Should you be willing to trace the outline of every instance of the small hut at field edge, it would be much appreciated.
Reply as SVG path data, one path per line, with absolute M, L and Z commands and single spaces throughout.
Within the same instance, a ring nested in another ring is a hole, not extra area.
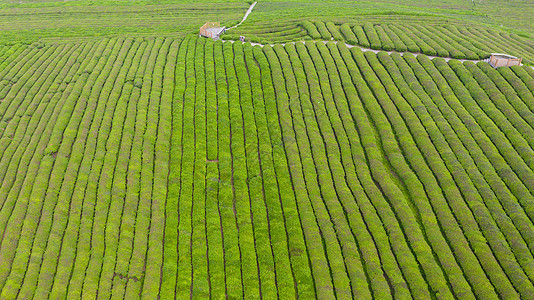
M 517 65 L 521 66 L 522 58 L 518 58 L 510 55 L 497 53 L 492 53 L 489 62 L 490 65 L 495 68 L 506 66 L 507 67 Z
M 200 28 L 200 36 L 208 37 L 209 38 L 218 39 L 221 34 L 225 32 L 226 28 L 225 26 L 221 27 L 220 22 L 207 22 L 201 27 Z

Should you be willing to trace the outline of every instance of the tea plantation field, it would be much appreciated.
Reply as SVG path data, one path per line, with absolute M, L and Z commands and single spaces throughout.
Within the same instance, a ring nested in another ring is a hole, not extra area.
M 184 39 L 106 39 L 94 42 L 2 47 L 0 121 L 2 183 L 0 187 L 0 284 L 2 298 L 170 298 L 174 297 L 213 298 L 361 298 L 528 298 L 533 295 L 534 201 L 534 73 L 527 67 L 493 69 L 484 63 L 431 60 L 423 56 L 376 54 L 332 43 L 304 43 L 262 47 L 188 37 Z
M 250 3 L 239 1 L 69 1 L 0 1 L 0 232 L 0 299 L 534 299 L 534 69 L 527 65 L 494 69 L 482 60 L 497 50 L 520 56 L 532 63 L 534 43 L 523 18 L 501 27 L 497 25 L 512 11 L 496 1 L 486 1 L 504 9 L 497 17 L 478 1 L 331 1 L 260 1 L 258 13 L 217 41 L 198 37 L 196 29 L 206 21 L 219 21 L 228 26 L 238 23 Z M 533 6 L 511 0 L 509 6 L 529 12 Z M 263 45 L 233 42 L 240 34 Z M 345 43 L 394 53 L 365 51 Z

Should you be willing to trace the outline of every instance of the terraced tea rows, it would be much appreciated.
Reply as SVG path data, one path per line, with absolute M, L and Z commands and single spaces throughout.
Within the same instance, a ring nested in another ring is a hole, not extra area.
M 304 297 L 311 297 L 314 293 L 303 236 L 284 153 L 283 144 L 278 123 L 270 74 L 259 71 L 267 65 L 265 58 L 257 65 L 255 55 L 262 55 L 261 50 L 238 44 L 225 44 L 191 38 L 185 40 L 180 48 L 175 95 L 173 142 L 174 155 L 171 162 L 170 191 L 167 207 L 164 274 L 161 297 L 171 297 L 176 292 L 179 297 L 209 297 L 219 298 L 227 293 L 230 298 L 277 298 L 294 298 L 296 290 Z
M 236 40 L 241 36 L 247 37 L 247 41 L 264 44 L 284 43 L 296 41 L 315 40 L 334 40 L 377 50 L 419 53 L 433 56 L 450 57 L 458 59 L 481 60 L 489 57 L 491 53 L 505 53 L 524 58 L 524 63 L 531 64 L 534 59 L 532 52 L 534 45 L 531 40 L 509 33 L 488 28 L 465 23 L 451 24 L 446 23 L 436 18 L 428 23 L 411 22 L 407 24 L 399 20 L 358 23 L 351 23 L 351 21 L 340 21 L 335 23 L 331 21 L 287 21 L 283 23 L 269 21 L 250 23 L 223 36 L 223 39 Z
M 254 24 L 246 23 L 235 29 L 230 30 L 222 36 L 222 39 L 227 40 L 239 40 L 239 36 L 245 36 L 245 40 L 248 42 L 258 43 L 262 44 L 281 43 L 311 39 L 309 36 L 307 31 L 296 22 L 291 21 L 282 23 L 283 22 L 274 22 L 266 21 L 268 22 L 252 23 Z
M 130 298 L 145 294 L 150 298 L 158 292 L 163 233 L 170 143 L 172 94 L 174 86 L 174 66 L 179 42 L 168 39 L 112 39 L 94 43 L 30 46 L 15 60 L 2 70 L 2 90 L 0 134 L 1 147 L 0 226 L 2 237 L 0 248 L 0 278 L 1 298 L 81 298 L 107 297 Z
M 530 67 L 492 69 L 485 63 L 472 64 L 420 56 L 365 52 L 334 43 L 302 43 L 261 47 L 238 43 L 225 43 L 188 36 L 184 39 L 104 39 L 97 42 L 19 45 L 0 47 L 0 177 L 0 298 L 189 298 L 394 298 L 529 299 L 534 293 L 534 73 Z
M 164 272 L 162 298 L 174 295 L 217 298 L 227 294 L 232 297 L 295 297 L 297 293 L 322 298 L 427 298 L 438 295 L 445 298 L 528 298 L 533 289 L 532 225 L 532 165 L 531 127 L 526 120 L 532 117 L 528 89 L 519 77 L 531 80 L 524 67 L 494 71 L 484 63 L 478 65 L 451 63 L 420 57 L 366 53 L 340 45 L 315 43 L 268 47 L 263 48 L 191 39 L 180 48 L 184 62 L 177 70 L 177 84 L 173 148 L 182 151 L 172 157 L 170 195 L 167 216 L 174 216 L 166 226 Z M 299 214 L 302 230 L 289 214 Z M 494 104 L 503 109 L 507 120 L 496 110 Z M 289 174 L 283 155 L 278 156 L 284 146 Z M 276 182 L 264 174 L 276 174 Z M 289 288 L 296 281 L 296 290 Z

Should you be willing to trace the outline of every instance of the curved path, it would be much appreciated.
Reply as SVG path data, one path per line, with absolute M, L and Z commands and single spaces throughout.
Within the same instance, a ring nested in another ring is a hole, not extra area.
M 257 3 L 258 2 L 254 2 L 249 8 L 246 12 L 243 18 L 239 23 L 234 26 L 231 27 L 226 30 L 229 30 L 235 28 L 242 24 L 247 18 L 248 16 L 252 11 L 254 7 Z
M 364 52 L 368 52 L 368 51 L 376 53 L 381 52 L 385 52 L 389 54 L 395 53 L 399 53 L 401 55 L 408 53 L 412 54 L 416 56 L 425 54 L 420 53 L 404 52 L 388 51 L 371 49 L 345 43 L 344 44 L 349 48 L 358 47 Z M 242 24 L 247 18 L 257 3 L 257 1 L 252 4 L 246 12 L 242 20 L 237 24 L 227 29 L 228 30 L 235 28 Z M 456 59 L 461 62 L 470 61 L 476 63 L 481 61 L 488 62 L 490 58 L 482 60 Z M 452 60 L 456 58 L 446 57 L 434 56 L 426 55 L 430 59 L 438 58 L 442 58 L 446 61 Z M 253 46 L 257 45 L 261 47 L 265 47 L 265 44 L 255 43 L 249 43 Z M 233 40 L 223 40 L 223 42 L 232 42 L 236 42 Z M 325 44 L 331 41 L 322 41 Z M 339 41 L 332 41 L 337 44 Z M 285 46 L 285 43 L 281 43 L 281 45 Z M 274 44 L 267 44 L 271 46 L 274 46 Z M 298 42 L 289 42 L 294 44 Z M 315 43 L 320 41 L 312 41 Z M 299 42 L 305 42 L 304 40 Z M 534 69 L 534 66 L 531 67 Z
M 345 43 L 344 43 L 348 48 L 352 48 L 356 47 L 361 49 L 364 52 L 372 52 L 376 53 L 381 52 L 385 52 L 389 54 L 395 53 L 399 53 L 400 55 L 404 55 L 405 53 L 409 53 L 415 56 L 422 55 L 426 54 L 420 53 L 404 52 L 388 51 L 371 49 Z M 461 62 L 470 61 L 476 63 L 481 61 L 488 62 L 489 59 L 480 60 L 458 59 L 449 57 L 445 57 L 435 56 L 426 55 L 430 59 L 438 58 L 442 58 L 446 61 L 453 60 L 457 60 Z M 253 46 L 258 46 L 263 47 L 266 45 L 273 46 L 276 44 L 267 44 L 253 43 L 249 43 Z M 231 40 L 223 40 L 223 42 L 229 42 L 233 43 L 237 41 Z M 337 41 L 322 41 L 324 43 L 332 42 L 336 44 L 339 42 Z M 295 42 L 288 42 L 294 44 L 298 42 L 311 42 L 309 41 L 299 41 Z M 280 43 L 280 45 L 285 46 L 287 43 Z M 311 41 L 316 43 L 321 41 Z
M 252 4 L 246 12 L 242 20 L 237 24 L 227 29 L 228 30 L 235 28 L 241 25 L 247 18 L 257 3 L 257 1 Z M 377 53 L 384 50 L 378 50 L 366 48 L 345 43 L 348 48 L 359 47 L 364 53 L 369 51 Z M 406 53 L 410 53 L 416 56 L 423 53 L 402 52 L 395 52 L 404 55 Z M 265 47 L 265 44 L 255 43 L 249 43 L 253 46 L 257 45 L 261 47 Z M 482 60 L 467 60 L 459 59 L 459 61 L 467 61 L 478 62 Z M 448 61 L 455 58 L 445 57 L 440 57 Z M 430 56 L 426 55 L 431 59 L 438 58 L 438 56 Z M 236 42 L 233 40 L 221 40 L 224 42 Z M 383 51 L 390 54 L 396 51 Z M 329 41 L 323 41 L 326 45 Z M 331 41 L 337 44 L 339 41 Z M 285 46 L 285 43 L 281 43 L 281 45 Z M 274 44 L 269 44 L 270 46 L 274 46 Z M 297 42 L 289 42 L 294 44 Z M 487 59 L 481 61 L 488 61 Z M 318 42 L 317 40 L 312 42 Z

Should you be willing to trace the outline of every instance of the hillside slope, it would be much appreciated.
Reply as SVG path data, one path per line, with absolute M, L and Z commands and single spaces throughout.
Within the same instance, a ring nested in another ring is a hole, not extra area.
M 177 297 L 282 298 L 438 298 L 529 299 L 534 293 L 534 72 L 526 67 L 492 69 L 485 63 L 463 63 L 419 56 L 367 52 L 333 43 L 301 43 L 261 47 L 238 43 L 222 43 L 190 36 L 183 39 L 164 38 L 112 39 L 74 43 L 42 43 L 1 47 L 0 84 L 0 298 L 162 298 Z

